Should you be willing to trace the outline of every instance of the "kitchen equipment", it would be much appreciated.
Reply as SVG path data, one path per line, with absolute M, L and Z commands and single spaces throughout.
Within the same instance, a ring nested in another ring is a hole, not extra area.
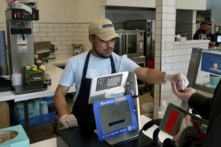
M 50 57 L 47 59 L 55 59 L 55 52 L 57 49 L 54 44 L 51 44 L 50 53 Z
M 134 29 L 144 30 L 143 38 L 144 43 L 143 52 L 143 57 L 144 55 L 146 59 L 145 60 L 146 62 L 154 59 L 155 43 L 155 20 L 127 20 L 126 23 L 126 29 L 129 30 L 136 30 Z
M 140 39 L 142 34 L 143 36 L 144 30 L 116 30 L 116 33 L 121 37 L 119 38 L 115 38 L 115 43 L 114 52 L 119 55 L 127 54 L 128 57 L 133 57 L 140 56 Z
M 81 53 L 82 51 L 82 44 L 74 44 L 72 45 L 73 47 L 73 56 L 75 56 Z
M 34 65 L 34 61 L 33 32 L 33 25 L 32 21 L 35 20 L 39 20 L 39 11 L 36 9 L 31 8 L 32 12 L 32 13 L 27 12 L 25 9 L 19 8 L 20 9 L 13 8 L 11 8 L 5 11 L 6 19 L 8 49 L 9 63 L 10 71 L 10 75 L 17 73 L 21 73 L 23 75 L 22 80 L 23 85 L 24 83 L 24 67 L 28 65 Z M 19 88 L 19 92 L 20 91 L 22 91 L 22 84 L 20 87 L 18 86 L 14 86 L 15 90 L 16 92 L 16 88 Z
M 40 60 L 48 62 L 48 58 L 51 53 L 51 42 L 49 41 L 42 41 L 38 42 L 34 42 L 34 50 L 36 55 L 38 55 L 38 57 Z

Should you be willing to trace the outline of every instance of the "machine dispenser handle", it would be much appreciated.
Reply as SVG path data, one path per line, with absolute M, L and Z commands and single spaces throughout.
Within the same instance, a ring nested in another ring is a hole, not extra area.
M 25 40 L 25 35 L 23 34 L 31 34 L 31 29 L 29 28 L 11 28 L 11 34 L 22 34 L 22 39 Z
M 21 32 L 23 41 L 25 41 L 25 37 L 22 29 Z
M 32 34 L 31 29 L 32 28 L 11 28 L 11 34 L 23 34 L 21 33 L 26 34 Z

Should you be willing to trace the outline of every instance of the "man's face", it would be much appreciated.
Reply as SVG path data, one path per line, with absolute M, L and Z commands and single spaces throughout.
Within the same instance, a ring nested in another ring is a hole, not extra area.
M 211 29 L 209 26 L 206 32 L 207 32 L 208 35 L 210 33 Z
M 110 57 L 111 53 L 113 52 L 115 43 L 115 39 L 114 38 L 108 41 L 104 41 L 99 38 L 98 36 L 94 35 L 93 36 L 89 36 L 89 39 L 92 45 L 92 51 L 95 55 L 96 56 L 103 57 L 101 58 L 106 58 Z
M 206 32 L 208 31 L 209 26 L 204 24 L 205 25 L 200 26 L 202 27 L 200 28 Z

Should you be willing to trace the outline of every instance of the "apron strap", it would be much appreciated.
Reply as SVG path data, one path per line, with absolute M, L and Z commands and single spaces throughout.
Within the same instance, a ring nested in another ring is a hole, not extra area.
M 83 74 L 82 78 L 86 78 L 86 76 L 88 65 L 89 60 L 91 51 L 89 51 L 86 58 L 85 65 L 84 64 Z
M 114 73 L 116 73 L 116 71 L 114 61 L 112 55 L 110 57 L 111 63 L 112 72 L 111 70 L 112 75 Z

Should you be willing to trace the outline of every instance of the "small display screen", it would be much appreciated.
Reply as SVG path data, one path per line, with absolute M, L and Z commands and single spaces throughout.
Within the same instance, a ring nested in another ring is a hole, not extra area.
M 104 134 L 112 131 L 115 130 L 128 126 L 132 124 L 132 119 L 130 110 L 129 103 L 128 101 L 123 101 L 118 103 L 117 103 L 104 106 L 105 107 L 99 107 L 99 111 L 100 115 L 102 129 Z
M 112 88 L 119 87 L 121 86 L 122 78 L 123 74 L 119 74 L 119 75 L 110 76 L 106 77 L 98 78 L 97 81 L 96 91 L 105 90 L 103 89 L 108 89 Z
M 217 36 L 217 42 L 220 43 L 221 43 L 221 36 Z

